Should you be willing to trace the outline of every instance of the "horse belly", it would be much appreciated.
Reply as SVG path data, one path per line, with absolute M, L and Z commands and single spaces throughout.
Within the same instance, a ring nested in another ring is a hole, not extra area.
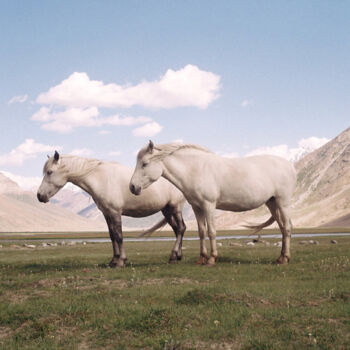
M 237 190 L 233 192 L 229 191 L 222 193 L 219 199 L 218 199 L 216 207 L 219 209 L 229 211 L 235 211 L 237 212 L 251 210 L 259 207 L 265 203 L 274 195 L 273 192 L 266 189 L 261 191 L 255 190 L 242 190 L 237 189 Z
M 217 203 L 216 208 L 221 210 L 237 212 L 240 212 L 254 209 L 259 207 L 265 203 L 265 201 L 253 201 L 255 202 L 249 201 L 248 203 L 244 201 L 240 201 L 242 202 L 221 202 Z
M 161 208 L 157 207 L 147 207 L 149 208 L 142 207 L 144 208 L 128 209 L 123 209 L 122 215 L 138 218 L 149 216 L 154 214 L 160 211 Z

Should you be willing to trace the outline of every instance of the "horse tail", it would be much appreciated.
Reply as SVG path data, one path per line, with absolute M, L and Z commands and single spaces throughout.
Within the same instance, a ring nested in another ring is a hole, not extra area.
M 164 217 L 163 219 L 147 230 L 139 234 L 138 237 L 150 236 L 153 232 L 163 227 L 167 224 L 167 221 Z
M 270 225 L 275 222 L 275 219 L 272 215 L 267 221 L 261 224 L 257 225 L 242 225 L 245 227 L 250 229 L 254 229 L 255 230 L 251 233 L 252 235 L 257 233 L 261 231 L 264 228 Z

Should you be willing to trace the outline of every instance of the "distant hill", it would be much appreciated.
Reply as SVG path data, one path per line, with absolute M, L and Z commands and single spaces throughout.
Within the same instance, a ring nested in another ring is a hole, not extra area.
M 65 231 L 97 231 L 106 230 L 106 224 L 93 220 L 89 220 L 57 205 L 49 203 L 45 204 L 39 202 L 33 192 L 23 190 L 13 181 L 0 172 L 0 232 L 20 232 Z

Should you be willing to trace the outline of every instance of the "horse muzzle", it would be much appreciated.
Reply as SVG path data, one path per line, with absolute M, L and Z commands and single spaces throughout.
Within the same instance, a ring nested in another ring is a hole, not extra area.
M 141 187 L 139 186 L 135 186 L 134 184 L 130 183 L 129 188 L 132 194 L 133 193 L 135 195 L 140 195 L 141 191 Z
M 38 191 L 37 195 L 37 199 L 38 197 L 39 202 L 46 203 L 49 201 L 48 197 L 44 195 L 41 195 Z

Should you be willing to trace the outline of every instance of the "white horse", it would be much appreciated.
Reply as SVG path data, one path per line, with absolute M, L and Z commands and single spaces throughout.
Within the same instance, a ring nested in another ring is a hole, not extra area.
M 200 241 L 200 256 L 198 263 L 206 263 L 214 266 L 218 256 L 216 245 L 215 208 L 237 212 L 250 210 L 266 204 L 272 215 L 264 224 L 250 227 L 259 231 L 263 228 L 277 221 L 283 236 L 281 256 L 275 261 L 281 264 L 290 262 L 290 254 L 291 221 L 289 214 L 289 208 L 296 181 L 296 173 L 292 164 L 283 158 L 268 155 L 229 159 L 219 156 L 199 146 L 187 144 L 176 144 L 154 145 L 151 140 L 148 145 L 139 151 L 135 170 L 130 182 L 130 191 L 137 195 L 162 176 L 181 190 L 192 207 L 196 216 Z M 205 243 L 205 231 L 207 227 L 212 253 L 209 260 Z
M 123 267 L 127 258 L 123 245 L 123 241 L 121 215 L 136 217 L 146 217 L 161 210 L 165 218 L 145 232 L 152 232 L 168 223 L 174 231 L 176 236 L 176 241 L 170 257 L 169 262 L 175 262 L 182 258 L 182 239 L 186 228 L 182 216 L 182 210 L 185 199 L 181 192 L 166 180 L 160 182 L 151 187 L 139 198 L 132 195 L 128 188 L 129 183 L 133 170 L 118 163 L 65 155 L 60 156 L 56 150 L 54 157 L 49 157 L 43 168 L 43 179 L 37 193 L 38 201 L 47 203 L 67 182 L 71 182 L 89 193 L 98 207 L 102 212 L 107 223 L 113 247 L 113 257 L 110 263 L 111 268 L 116 266 Z

